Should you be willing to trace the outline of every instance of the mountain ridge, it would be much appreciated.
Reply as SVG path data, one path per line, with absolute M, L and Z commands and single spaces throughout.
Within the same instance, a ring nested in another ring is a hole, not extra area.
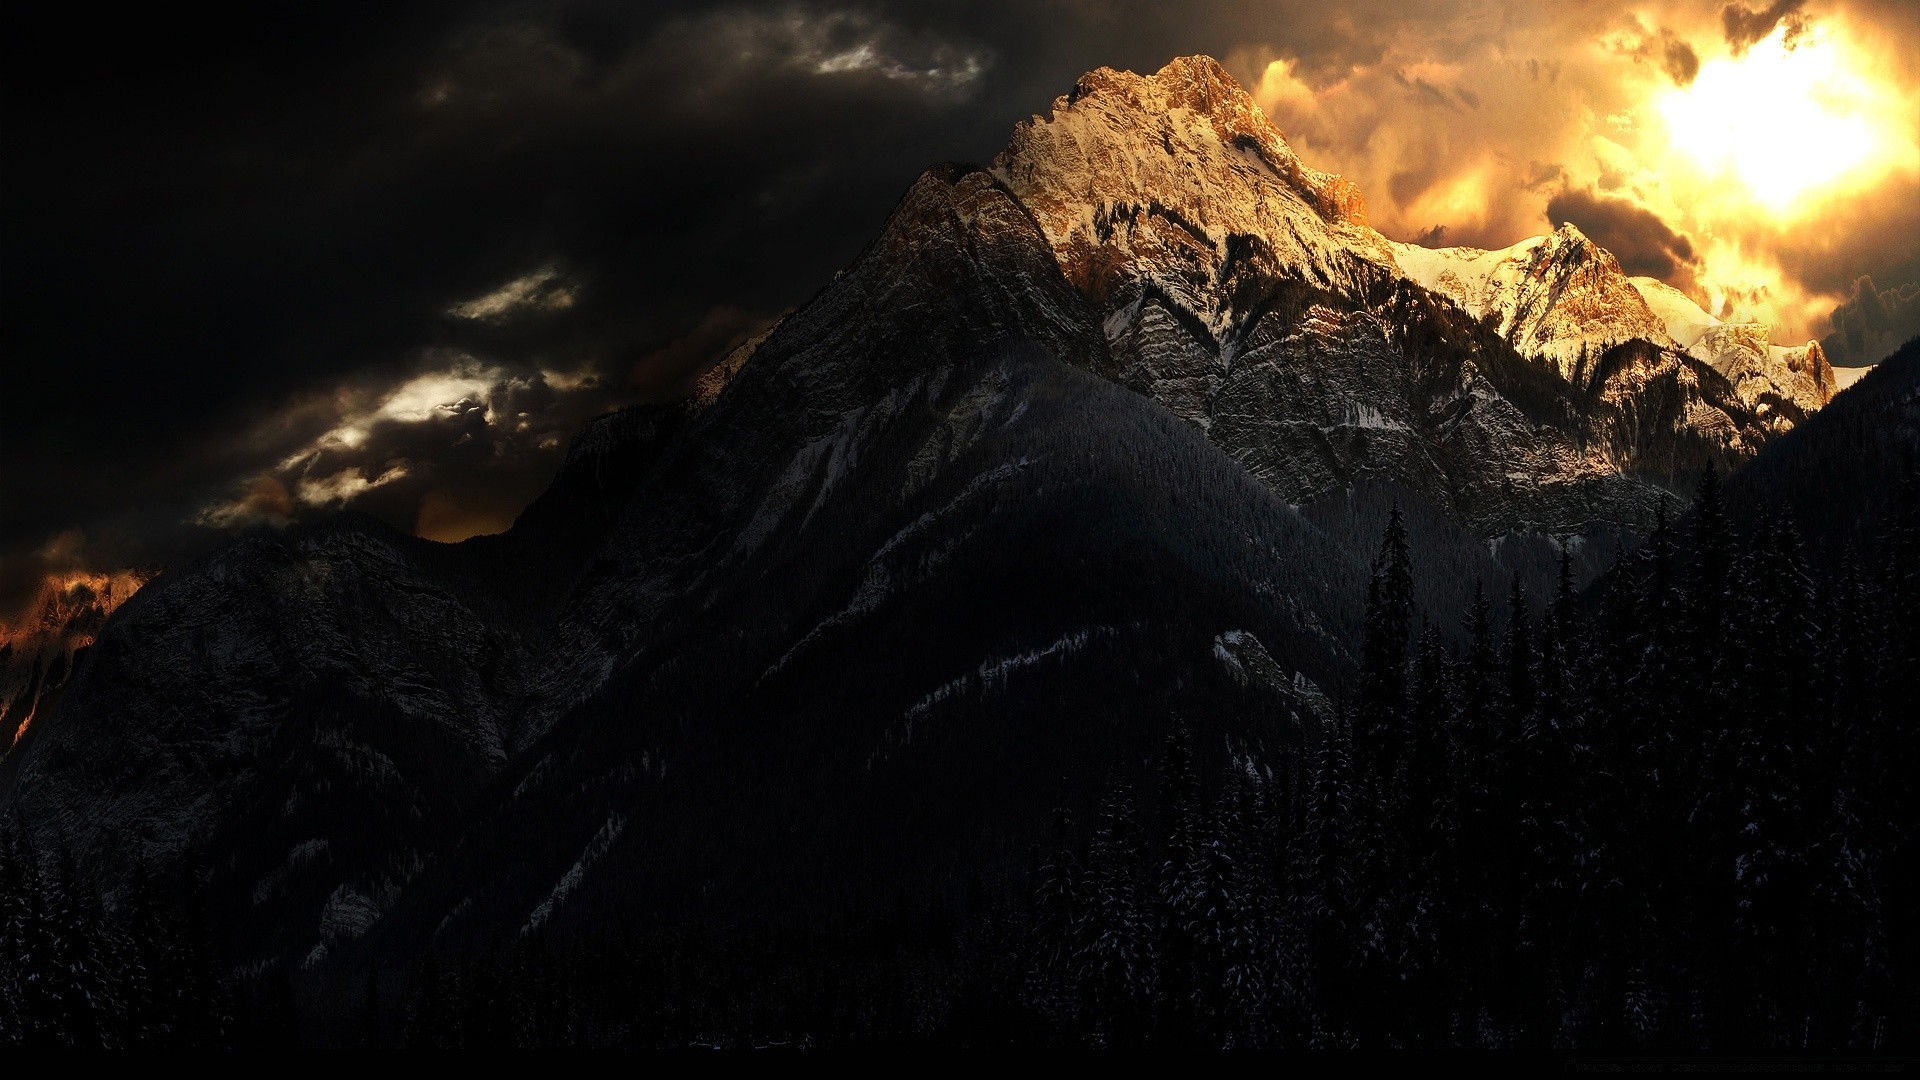
M 704 377 L 693 399 L 603 416 L 580 435 L 554 483 L 504 534 L 442 546 L 355 518 L 251 537 L 151 584 L 108 623 L 51 719 L 7 760 L 6 800 L 110 884 L 140 862 L 207 845 L 216 907 L 247 929 L 236 944 L 249 963 L 345 976 L 369 956 L 623 919 L 755 906 L 780 866 L 825 888 L 838 865 L 862 888 L 918 887 L 981 860 L 1010 866 L 1064 788 L 1082 802 L 1115 760 L 1144 761 L 1177 708 L 1208 705 L 1207 748 L 1313 740 L 1355 665 L 1360 597 L 1374 541 L 1348 536 L 1385 495 L 1458 531 L 1421 557 L 1447 560 L 1453 584 L 1508 577 L 1507 546 L 1582 550 L 1649 523 L 1706 456 L 1734 466 L 1775 434 L 1724 375 L 1669 343 L 1634 338 L 1597 350 L 1574 380 L 1515 346 L 1510 328 L 1405 275 L 1350 184 L 1307 168 L 1217 62 L 1187 57 L 1149 77 L 1101 68 L 1021 127 L 990 167 L 937 166 L 916 179 L 872 242 L 809 302 Z M 890 822 L 880 859 L 835 824 L 852 816 Z M 998 803 L 966 780 L 994 776 Z

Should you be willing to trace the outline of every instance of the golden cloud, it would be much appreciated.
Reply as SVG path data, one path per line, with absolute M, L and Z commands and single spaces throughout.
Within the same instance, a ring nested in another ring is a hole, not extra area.
M 1657 3 L 1610 11 L 1595 6 L 1513 5 L 1486 17 L 1396 37 L 1376 58 L 1329 72 L 1268 51 L 1237 54 L 1231 64 L 1250 78 L 1256 98 L 1309 162 L 1351 178 L 1367 195 L 1374 225 L 1395 239 L 1499 248 L 1555 227 L 1557 212 L 1595 235 L 1608 231 L 1596 215 L 1611 215 L 1623 258 L 1641 249 L 1663 253 L 1640 271 L 1662 277 L 1725 317 L 1770 323 L 1779 342 L 1825 334 L 1829 315 L 1868 264 L 1844 265 L 1847 257 L 1905 266 L 1920 260 L 1920 244 L 1898 226 L 1920 192 L 1920 111 L 1914 92 L 1913 27 L 1839 7 L 1742 6 L 1735 27 L 1718 7 Z

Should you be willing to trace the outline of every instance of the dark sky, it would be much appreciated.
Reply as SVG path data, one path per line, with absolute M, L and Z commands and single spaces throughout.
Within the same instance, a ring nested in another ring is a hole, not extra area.
M 1179 53 L 1212 52 L 1252 86 L 1275 60 L 1317 92 L 1363 70 L 1407 70 L 1409 42 L 1495 48 L 1531 4 L 1061 3 L 571 3 L 396 5 L 265 4 L 239 23 L 168 4 L 119 9 L 17 5 L 7 14 L 0 239 L 6 301 L 0 347 L 0 622 L 48 572 L 182 560 L 236 528 L 352 506 L 439 538 L 502 527 L 541 488 L 577 427 L 606 408 L 665 393 L 813 292 L 858 252 L 917 173 L 939 160 L 988 160 L 1020 118 L 1043 109 L 1083 71 L 1103 64 L 1151 71 Z M 1848 263 L 1817 287 L 1920 319 L 1920 301 L 1899 289 L 1920 276 L 1910 248 L 1875 262 L 1880 286 L 1854 286 Z M 1620 22 L 1614 5 L 1587 5 L 1568 41 Z M 1668 229 L 1657 250 L 1693 252 Z M 1605 205 L 1560 189 L 1561 205 Z

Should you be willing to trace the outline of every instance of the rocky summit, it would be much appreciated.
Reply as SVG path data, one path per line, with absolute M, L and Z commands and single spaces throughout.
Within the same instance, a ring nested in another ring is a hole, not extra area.
M 1191 56 L 1148 76 L 1103 69 L 1086 75 L 1044 115 L 1023 123 L 990 168 L 1044 233 L 1063 274 L 1095 309 L 1110 359 L 1100 373 L 1149 396 L 1188 421 L 1289 501 L 1305 502 L 1358 483 L 1406 484 L 1484 535 L 1530 530 L 1566 537 L 1609 523 L 1650 524 L 1662 485 L 1684 484 L 1706 458 L 1733 466 L 1832 396 L 1832 375 L 1804 356 L 1764 346 L 1744 364 L 1692 337 L 1681 344 L 1612 257 L 1570 226 L 1497 253 L 1392 243 L 1367 225 L 1363 199 L 1350 182 L 1305 166 L 1247 92 L 1211 58 Z

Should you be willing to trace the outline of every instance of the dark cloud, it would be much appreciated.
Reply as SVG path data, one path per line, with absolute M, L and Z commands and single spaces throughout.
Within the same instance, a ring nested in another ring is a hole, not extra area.
M 1671 31 L 1663 30 L 1660 54 L 1663 67 L 1675 84 L 1681 86 L 1689 86 L 1698 75 L 1700 64 L 1698 56 L 1691 44 L 1675 36 Z
M 473 5 L 276 6 L 242 20 L 157 7 L 100 18 L 93 10 L 51 4 L 11 14 L 5 67 L 7 186 L 0 202 L 0 274 L 10 302 L 0 333 L 7 374 L 0 392 L 0 563 L 11 578 L 55 535 L 78 529 L 84 558 L 106 565 L 181 560 L 214 539 L 208 506 L 263 520 L 311 512 L 284 461 L 341 422 L 340 398 L 366 405 L 460 354 L 516 386 L 549 372 L 598 375 L 536 412 L 555 431 L 608 407 L 672 392 L 690 373 L 809 295 L 857 253 L 919 171 L 940 160 L 990 158 L 1015 124 L 1100 64 L 1153 70 L 1173 55 L 1285 43 L 1304 71 L 1326 78 L 1384 50 L 1396 28 L 1291 3 L 1260 9 L 1220 0 L 1177 10 L 1139 3 L 877 3 L 531 0 Z M 343 501 L 412 529 L 424 522 L 497 521 L 544 483 L 557 457 L 525 434 L 457 409 L 375 432 L 351 463 L 371 486 Z M 406 470 L 380 472 L 384 453 Z
M 1478 100 L 1457 92 L 1451 93 L 1422 78 L 1411 77 L 1401 71 L 1395 74 L 1395 79 L 1401 87 L 1405 89 L 1412 100 L 1424 105 L 1459 111 L 1463 104 L 1478 108 Z
M 1877 287 L 1870 276 L 1861 276 L 1853 284 L 1849 298 L 1834 309 L 1830 317 L 1832 332 L 1822 340 L 1823 348 L 1833 363 L 1853 366 L 1877 363 L 1908 340 L 1920 335 L 1920 282 L 1908 282 L 1882 290 Z
M 260 432 L 322 421 L 301 412 L 344 389 L 372 398 L 433 365 L 434 350 L 458 349 L 511 376 L 590 369 L 606 376 L 555 422 L 571 426 L 606 408 L 666 391 L 703 359 L 671 350 L 717 305 L 763 320 L 801 300 L 854 254 L 920 167 L 991 148 L 962 113 L 995 55 L 950 19 L 911 26 L 880 11 L 539 4 L 343 17 L 316 9 L 284 9 L 243 35 L 171 19 L 28 25 L 17 37 L 72 46 L 6 71 L 10 145 L 4 259 L 10 314 L 0 327 L 8 368 L 0 421 L 9 443 L 0 482 L 0 561 L 23 566 L 49 535 L 79 524 L 102 562 L 150 553 L 169 561 L 205 542 L 199 512 L 275 466 L 286 446 Z M 426 485 L 536 492 L 558 458 L 505 432 L 473 433 L 454 418 L 413 427 L 409 475 L 351 501 L 411 529 Z M 533 275 L 527 296 L 461 317 L 450 313 Z M 977 124 L 1004 132 L 1016 115 L 1006 110 Z M 465 439 L 456 454 L 426 445 L 441 438 Z
M 1634 18 L 1628 32 L 1613 45 L 1616 51 L 1639 62 L 1653 63 L 1662 69 L 1675 84 L 1682 87 L 1691 85 L 1699 73 L 1700 63 L 1698 55 L 1690 43 L 1670 29 L 1663 27 L 1654 32 Z
M 1567 189 L 1550 198 L 1546 211 L 1551 223 L 1571 222 L 1598 245 L 1614 254 L 1627 274 L 1660 278 L 1684 290 L 1690 288 L 1699 257 L 1691 240 L 1649 211 L 1629 201 L 1588 190 Z
M 1724 6 L 1721 13 L 1725 39 L 1736 55 L 1740 55 L 1753 45 L 1765 39 L 1783 23 L 1786 27 L 1786 42 L 1790 48 L 1809 24 L 1803 10 L 1806 0 L 1778 0 L 1764 7 L 1751 7 L 1737 0 Z
M 1563 165 L 1555 162 L 1530 161 L 1528 166 L 1524 186 L 1527 191 L 1541 191 L 1555 185 L 1564 186 L 1566 179 L 1566 171 Z

